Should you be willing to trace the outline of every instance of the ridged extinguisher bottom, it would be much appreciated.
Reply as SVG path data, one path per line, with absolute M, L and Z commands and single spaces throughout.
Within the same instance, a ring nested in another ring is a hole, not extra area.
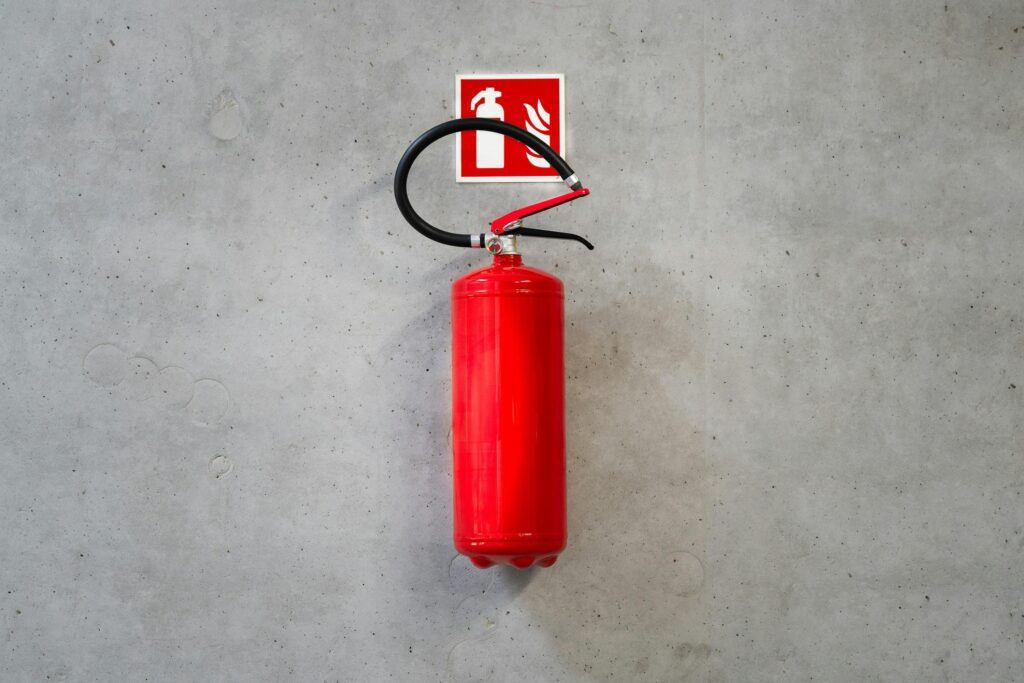
M 565 535 L 557 534 L 545 537 L 534 535 L 528 539 L 519 538 L 491 539 L 476 539 L 456 538 L 455 545 L 457 550 L 468 557 L 476 567 L 487 568 L 496 564 L 503 564 L 523 569 L 536 565 L 540 567 L 549 567 L 555 563 L 566 544 Z
M 524 555 L 512 557 L 503 555 L 490 556 L 480 555 L 469 556 L 472 563 L 479 568 L 484 569 L 488 568 L 496 564 L 504 564 L 521 569 L 529 568 L 535 564 L 539 567 L 551 567 L 557 560 L 559 555 L 550 555 L 538 558 L 537 556 L 529 555 Z

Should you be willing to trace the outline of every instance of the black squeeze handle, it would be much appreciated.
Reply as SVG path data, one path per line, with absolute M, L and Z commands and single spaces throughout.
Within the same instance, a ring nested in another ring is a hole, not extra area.
M 480 130 L 498 133 L 512 138 L 526 145 L 544 158 L 559 174 L 564 181 L 575 173 L 568 165 L 551 147 L 535 136 L 523 129 L 505 122 L 484 118 L 461 118 L 445 122 L 434 127 L 422 134 L 411 144 L 402 157 L 396 170 L 394 185 L 396 201 L 403 216 L 418 232 L 431 239 L 450 246 L 468 247 L 483 246 L 473 241 L 480 236 L 451 233 L 432 226 L 417 214 L 410 203 L 407 192 L 407 181 L 409 172 L 415 160 L 424 149 L 437 140 L 451 134 L 467 130 Z

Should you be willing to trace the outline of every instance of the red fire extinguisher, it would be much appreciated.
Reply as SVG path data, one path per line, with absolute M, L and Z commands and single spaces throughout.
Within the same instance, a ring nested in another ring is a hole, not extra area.
M 394 191 L 400 212 L 415 229 L 430 239 L 452 246 L 486 248 L 494 257 L 491 265 L 460 277 L 452 285 L 452 353 L 454 516 L 454 545 L 480 569 L 502 562 L 519 568 L 553 565 L 566 543 L 566 508 L 564 430 L 563 287 L 557 277 L 523 264 L 516 237 L 525 236 L 576 240 L 592 250 L 594 246 L 578 235 L 523 227 L 522 219 L 589 194 L 567 163 L 553 149 L 529 132 L 505 122 L 482 118 L 463 118 L 442 123 L 418 137 L 403 155 L 395 174 Z M 409 171 L 418 155 L 437 139 L 466 130 L 488 131 L 518 140 L 539 154 L 557 171 L 572 192 L 507 213 L 491 222 L 491 234 L 461 235 L 440 230 L 423 220 L 410 205 L 406 188 Z

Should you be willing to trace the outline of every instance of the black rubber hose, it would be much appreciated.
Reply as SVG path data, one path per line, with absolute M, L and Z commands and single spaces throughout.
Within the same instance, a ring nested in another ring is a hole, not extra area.
M 429 238 L 446 245 L 462 247 L 483 246 L 472 244 L 473 236 L 448 232 L 431 225 L 416 213 L 409 200 L 407 192 L 407 181 L 410 169 L 421 152 L 432 143 L 445 136 L 467 130 L 480 130 L 498 133 L 512 138 L 524 144 L 542 156 L 559 174 L 563 180 L 573 175 L 573 170 L 551 147 L 535 136 L 523 129 L 505 122 L 483 118 L 461 118 L 442 123 L 423 133 L 411 144 L 402 157 L 396 170 L 394 185 L 395 198 L 402 215 L 419 232 Z

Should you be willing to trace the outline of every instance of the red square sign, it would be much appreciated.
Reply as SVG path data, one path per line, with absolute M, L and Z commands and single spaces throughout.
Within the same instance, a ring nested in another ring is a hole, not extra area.
M 498 119 L 525 129 L 546 142 L 561 156 L 565 157 L 564 75 L 477 75 L 456 76 L 456 118 L 476 117 Z M 496 133 L 484 131 L 466 131 L 456 134 L 456 174 L 458 182 L 561 182 L 560 177 L 545 160 L 520 142 Z

